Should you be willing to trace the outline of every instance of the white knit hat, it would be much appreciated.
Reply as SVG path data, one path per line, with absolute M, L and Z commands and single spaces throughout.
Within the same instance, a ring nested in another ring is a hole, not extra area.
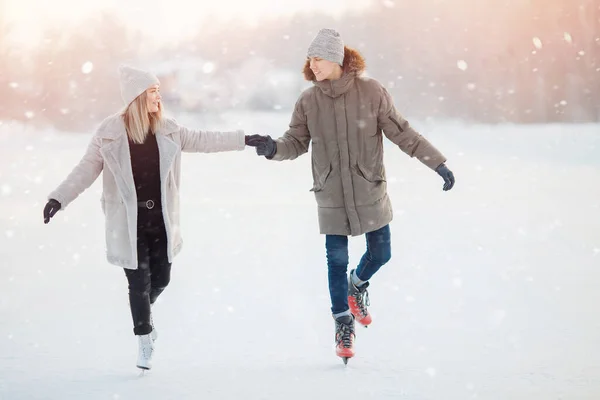
M 121 95 L 125 105 L 129 105 L 132 101 L 149 88 L 154 85 L 160 84 L 159 79 L 154 74 L 126 65 L 119 66 L 119 74 Z
M 343 67 L 344 53 L 344 43 L 339 33 L 333 29 L 324 28 L 319 31 L 311 43 L 308 50 L 307 55 L 309 57 L 318 57 L 338 64 Z

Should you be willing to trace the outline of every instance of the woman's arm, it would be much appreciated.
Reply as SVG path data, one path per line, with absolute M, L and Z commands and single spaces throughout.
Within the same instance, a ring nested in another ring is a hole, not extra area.
M 49 194 L 48 199 L 54 199 L 60 203 L 62 209 L 66 208 L 66 206 L 81 194 L 85 190 L 90 187 L 97 178 L 103 169 L 103 159 L 100 150 L 100 137 L 95 135 L 92 139 L 83 157 L 67 177 L 53 192 Z
M 202 152 L 206 153 L 232 151 L 240 151 L 245 149 L 245 138 L 244 131 L 240 130 L 232 132 L 202 131 L 191 130 L 181 126 L 179 129 L 180 134 L 181 146 L 182 151 L 187 152 Z

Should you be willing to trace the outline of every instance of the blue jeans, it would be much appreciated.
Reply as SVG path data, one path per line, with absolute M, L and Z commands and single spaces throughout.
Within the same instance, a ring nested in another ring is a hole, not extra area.
M 330 308 L 333 314 L 341 313 L 349 310 L 347 297 L 348 287 L 347 267 L 349 262 L 348 243 L 348 237 L 341 235 L 326 235 L 326 250 L 328 270 L 329 289 L 332 307 Z M 363 281 L 368 281 L 379 269 L 382 266 L 390 260 L 391 256 L 391 236 L 389 224 L 377 230 L 366 233 L 366 242 L 367 248 L 358 265 L 356 272 L 359 279 Z

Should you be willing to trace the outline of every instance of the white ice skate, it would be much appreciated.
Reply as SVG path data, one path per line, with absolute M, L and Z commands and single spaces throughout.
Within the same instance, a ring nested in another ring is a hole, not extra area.
M 151 369 L 152 365 L 152 357 L 154 350 L 154 345 L 153 340 L 150 333 L 145 335 L 137 335 L 139 344 L 139 351 L 137 363 L 137 367 L 143 370 L 147 370 Z

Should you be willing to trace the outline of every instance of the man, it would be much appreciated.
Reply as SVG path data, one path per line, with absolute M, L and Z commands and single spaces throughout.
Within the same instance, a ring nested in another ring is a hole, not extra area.
M 339 33 L 331 29 L 321 29 L 308 48 L 304 71 L 304 77 L 315 85 L 304 91 L 297 100 L 288 131 L 281 138 L 274 140 L 269 136 L 251 135 L 247 141 L 248 145 L 256 147 L 257 154 L 272 160 L 292 160 L 307 152 L 312 141 L 312 169 L 314 181 L 313 189 L 318 206 L 318 215 L 321 234 L 325 234 L 330 298 L 336 329 L 336 353 L 345 361 L 354 356 L 355 320 L 366 327 L 373 321 L 368 311 L 368 289 L 370 278 L 391 258 L 390 222 L 392 218 L 392 206 L 388 196 L 383 156 L 383 133 L 404 152 L 437 172 L 444 180 L 443 190 L 450 190 L 455 182 L 453 174 L 445 165 L 446 158 L 422 136 L 414 130 L 395 108 L 390 94 L 378 81 L 360 76 L 365 69 L 364 59 L 357 51 L 345 46 Z M 367 249 L 357 267 L 347 277 L 348 255 L 348 235 L 357 236 L 366 235 Z

